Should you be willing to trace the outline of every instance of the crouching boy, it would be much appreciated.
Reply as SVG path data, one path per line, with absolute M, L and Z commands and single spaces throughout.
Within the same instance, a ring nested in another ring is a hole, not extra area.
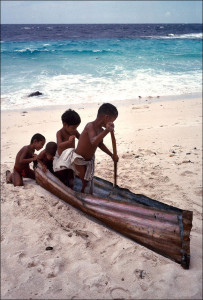
M 45 149 L 40 152 L 37 158 L 37 160 L 42 166 L 43 173 L 44 171 L 45 173 L 47 169 L 52 173 L 54 173 L 53 168 L 53 160 L 56 153 L 57 148 L 57 144 L 54 142 L 48 142 L 46 145 Z
M 34 154 L 35 150 L 40 151 L 38 150 L 42 149 L 45 143 L 45 137 L 37 132 L 31 139 L 31 140 L 30 144 L 25 146 L 17 153 L 14 168 L 12 174 L 8 169 L 6 172 L 6 182 L 9 183 L 13 183 L 14 186 L 23 186 L 23 177 L 28 178 L 35 179 L 35 175 L 34 170 L 30 169 L 29 164 L 37 160 L 37 154 Z

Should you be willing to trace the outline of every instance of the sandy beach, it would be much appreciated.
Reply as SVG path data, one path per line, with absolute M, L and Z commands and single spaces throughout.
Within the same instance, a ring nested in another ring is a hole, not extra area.
M 126 104 L 116 103 L 120 115 L 115 123 L 115 133 L 119 158 L 118 169 L 118 186 L 130 189 L 133 193 L 142 194 L 167 204 L 193 211 L 193 223 L 190 246 L 191 255 L 190 270 L 185 270 L 178 264 L 146 248 L 102 225 L 59 199 L 45 190 L 30 179 L 24 179 L 24 187 L 15 187 L 5 182 L 5 173 L 7 169 L 12 170 L 16 154 L 22 146 L 29 144 L 31 137 L 38 132 L 45 136 L 47 142 L 56 140 L 56 133 L 62 126 L 61 115 L 68 108 L 75 109 L 80 115 L 82 121 L 77 131 L 81 132 L 86 123 L 95 119 L 100 103 L 86 106 L 82 105 L 33 110 L 8 111 L 1 113 L 1 299 L 202 299 L 202 106 L 200 98 L 192 98 L 153 102 L 143 98 L 138 105 L 135 101 L 130 101 Z M 95 175 L 113 182 L 113 161 L 98 148 L 96 155 L 96 170 Z M 110 134 L 103 141 L 112 150 Z M 45 249 L 53 246 L 52 250 Z

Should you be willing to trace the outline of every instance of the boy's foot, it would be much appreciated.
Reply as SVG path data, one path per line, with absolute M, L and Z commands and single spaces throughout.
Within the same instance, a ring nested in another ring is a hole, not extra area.
M 11 173 L 8 169 L 6 172 L 6 183 L 8 183 L 6 184 L 11 183 L 10 177 Z

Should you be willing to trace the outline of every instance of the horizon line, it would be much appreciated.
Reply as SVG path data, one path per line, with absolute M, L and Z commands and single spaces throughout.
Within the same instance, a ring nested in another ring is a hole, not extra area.
M 152 22 L 142 23 L 131 23 L 133 22 L 128 23 L 124 23 L 120 22 L 122 23 L 1 23 L 1 25 L 106 25 L 104 24 L 110 25 L 108 24 L 114 25 L 118 25 L 116 24 L 123 25 L 128 25 L 133 24 L 131 25 L 146 24 L 202 24 L 202 22 L 198 23 L 200 22 L 171 22 L 167 23 L 163 22 L 155 23 L 157 22 L 150 23 Z

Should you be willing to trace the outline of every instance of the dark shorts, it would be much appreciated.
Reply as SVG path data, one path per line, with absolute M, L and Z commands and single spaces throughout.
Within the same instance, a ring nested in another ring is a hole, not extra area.
M 23 170 L 18 169 L 15 165 L 14 168 L 21 176 L 25 177 L 29 177 L 30 173 L 31 170 L 29 168 L 21 169 Z

